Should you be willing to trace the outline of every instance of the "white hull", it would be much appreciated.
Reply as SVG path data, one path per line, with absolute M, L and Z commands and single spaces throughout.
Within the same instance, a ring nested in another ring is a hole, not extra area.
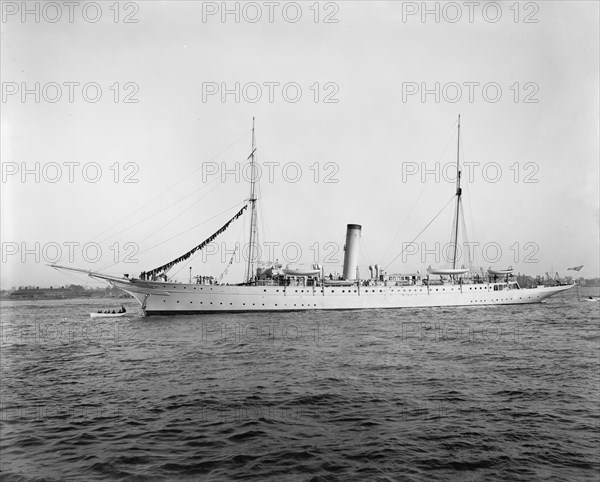
M 424 286 L 336 286 L 317 287 L 281 286 L 244 286 L 181 284 L 162 282 L 120 280 L 112 278 L 110 283 L 136 297 L 146 315 L 268 311 L 329 310 L 458 306 L 470 306 L 538 303 L 559 292 L 569 289 L 574 285 L 523 289 L 512 289 L 494 290 L 499 284 L 476 284 Z

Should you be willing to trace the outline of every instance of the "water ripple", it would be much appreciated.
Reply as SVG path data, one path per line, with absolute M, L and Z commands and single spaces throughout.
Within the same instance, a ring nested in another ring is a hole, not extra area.
M 481 307 L 470 309 L 426 309 L 141 318 L 133 304 L 126 305 L 132 315 L 113 322 L 93 322 L 86 314 L 102 307 L 103 300 L 4 303 L 2 340 L 1 471 L 2 480 L 277 480 L 532 480 L 597 480 L 600 415 L 598 406 L 600 379 L 598 311 L 588 303 L 578 303 L 570 292 L 541 305 L 518 307 Z

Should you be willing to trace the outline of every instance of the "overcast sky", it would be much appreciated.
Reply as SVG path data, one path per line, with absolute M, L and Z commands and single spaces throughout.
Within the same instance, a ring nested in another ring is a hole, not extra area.
M 379 263 L 391 272 L 423 271 L 428 265 L 448 265 L 440 251 L 449 241 L 454 207 L 451 202 L 413 244 L 407 247 L 448 202 L 455 191 L 457 116 L 461 115 L 461 154 L 466 230 L 478 268 L 511 266 L 526 274 L 574 274 L 566 268 L 584 264 L 579 276 L 594 277 L 599 274 L 599 2 L 482 2 L 477 6 L 429 2 L 425 13 L 420 2 L 229 2 L 225 13 L 220 2 L 141 2 L 120 3 L 39 4 L 4 1 L 2 8 L 2 263 L 1 288 L 23 285 L 45 286 L 89 282 L 86 277 L 63 274 L 45 266 L 53 260 L 68 266 L 136 275 L 170 261 L 210 236 L 241 208 L 250 191 L 242 172 L 250 153 L 252 117 L 256 118 L 257 161 L 262 164 L 259 221 L 261 243 L 272 242 L 272 259 L 301 263 L 325 262 L 327 271 L 341 271 L 346 223 L 362 224 L 361 275 L 368 273 L 367 265 Z M 199 254 L 175 278 L 186 282 L 190 274 L 221 276 L 238 241 L 243 244 L 248 230 L 248 216 L 233 223 L 204 260 Z M 242 281 L 243 263 L 234 262 L 223 282 Z M 222 183 L 222 168 L 231 170 Z

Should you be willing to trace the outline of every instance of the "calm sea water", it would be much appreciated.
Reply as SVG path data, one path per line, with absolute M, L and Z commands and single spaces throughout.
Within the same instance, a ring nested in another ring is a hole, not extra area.
M 520 306 L 203 316 L 141 317 L 139 308 L 129 299 L 125 304 L 131 314 L 123 319 L 90 320 L 89 311 L 120 306 L 112 300 L 2 302 L 1 476 L 3 480 L 383 480 L 599 480 L 600 412 L 599 303 L 579 303 L 574 289 L 538 305 Z M 598 294 L 598 288 L 581 291 L 580 295 Z

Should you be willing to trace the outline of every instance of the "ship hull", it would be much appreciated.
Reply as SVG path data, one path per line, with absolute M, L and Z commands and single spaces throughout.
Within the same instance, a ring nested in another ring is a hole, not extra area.
M 328 310 L 393 309 L 402 308 L 468 306 L 522 304 L 539 303 L 551 296 L 572 287 L 573 285 L 524 289 L 500 289 L 500 284 L 477 284 L 422 286 L 334 286 L 318 287 L 286 286 L 245 286 L 180 284 L 132 280 L 119 280 L 111 279 L 111 283 L 137 299 L 146 315 L 195 314 L 234 312 L 266 312 Z

